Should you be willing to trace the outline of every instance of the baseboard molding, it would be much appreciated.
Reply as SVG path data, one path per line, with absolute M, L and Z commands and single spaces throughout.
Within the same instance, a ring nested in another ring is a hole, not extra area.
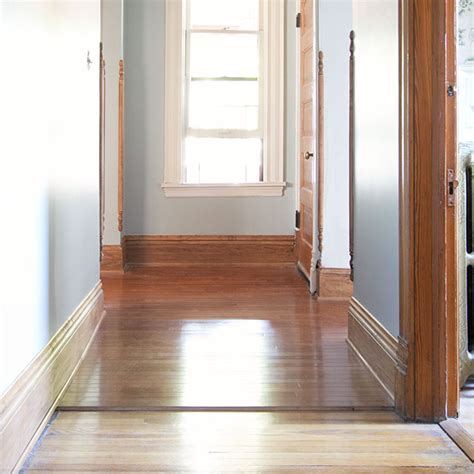
M 348 342 L 352 348 L 378 380 L 393 400 L 394 399 L 398 366 L 398 342 L 356 298 L 352 297 L 349 309 L 348 336 Z
M 349 298 L 352 296 L 353 288 L 352 282 L 350 279 L 350 269 L 321 268 L 319 271 L 319 287 L 318 296 L 321 297 L 344 298 Z
M 123 271 L 124 266 L 122 246 L 120 245 L 104 245 L 102 249 L 101 271 Z
M 276 236 L 170 236 L 161 235 L 151 236 L 131 235 L 124 237 L 123 244 L 125 265 L 149 265 L 172 264 L 187 264 L 185 265 L 208 263 L 223 264 L 246 263 L 295 263 L 295 239 L 294 235 Z
M 104 315 L 103 302 L 103 291 L 99 282 L 43 349 L 15 381 L 0 400 L 0 472 L 17 471 L 22 465 L 26 456 L 35 443 L 54 411 L 62 395 L 78 367 L 94 336 Z

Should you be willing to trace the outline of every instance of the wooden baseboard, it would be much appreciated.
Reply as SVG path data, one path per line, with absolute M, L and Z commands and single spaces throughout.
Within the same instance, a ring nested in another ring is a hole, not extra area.
M 132 235 L 124 237 L 123 242 L 125 265 L 193 264 L 212 263 L 222 264 L 245 263 L 295 263 L 295 239 L 293 235 L 281 236 L 149 236 Z
M 356 298 L 352 297 L 349 309 L 348 336 L 348 342 L 356 353 L 375 376 L 391 397 L 394 398 L 398 366 L 398 342 Z
M 104 245 L 102 249 L 101 271 L 123 271 L 124 265 L 123 258 L 122 245 Z
M 99 282 L 39 354 L 20 375 L 0 400 L 0 472 L 17 471 L 22 465 L 28 453 L 34 445 L 54 411 L 62 395 L 83 358 L 97 330 L 104 314 L 103 303 L 103 291 Z
M 344 298 L 350 298 L 352 295 L 353 287 L 352 282 L 350 279 L 350 269 L 343 269 L 321 268 L 319 271 L 319 285 L 318 296 L 321 297 Z

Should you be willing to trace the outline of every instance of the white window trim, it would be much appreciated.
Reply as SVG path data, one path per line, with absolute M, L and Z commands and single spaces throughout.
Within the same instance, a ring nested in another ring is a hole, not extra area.
M 165 77 L 165 107 L 164 180 L 162 187 L 167 197 L 218 196 L 282 196 L 286 185 L 284 181 L 284 147 L 285 131 L 284 127 L 285 69 L 285 0 L 263 1 L 263 38 L 265 55 L 263 67 L 264 81 L 264 106 L 263 115 L 264 119 L 263 136 L 264 144 L 263 161 L 264 175 L 261 183 L 212 184 L 188 184 L 183 182 L 183 161 L 185 86 L 184 76 L 185 68 L 185 18 L 184 11 L 186 0 L 166 0 Z

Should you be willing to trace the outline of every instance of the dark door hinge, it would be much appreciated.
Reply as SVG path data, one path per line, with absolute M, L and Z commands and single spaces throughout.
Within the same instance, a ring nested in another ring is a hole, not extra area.
M 296 27 L 299 28 L 301 27 L 301 13 L 299 13 L 301 12 L 297 13 L 296 18 Z
M 458 186 L 458 182 L 455 178 L 455 174 L 453 169 L 448 169 L 447 171 L 448 185 L 448 192 L 447 203 L 448 207 L 452 207 L 455 206 L 456 200 L 456 189 Z
M 295 211 L 295 227 L 296 229 L 300 229 L 300 213 L 299 211 Z

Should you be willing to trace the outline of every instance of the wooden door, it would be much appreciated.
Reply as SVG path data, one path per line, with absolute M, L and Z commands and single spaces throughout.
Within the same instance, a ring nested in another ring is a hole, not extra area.
M 310 290 L 313 294 L 316 290 L 316 265 L 313 258 L 314 230 L 314 189 L 315 181 L 314 158 L 315 132 L 315 55 L 314 32 L 314 0 L 301 0 L 300 21 L 300 62 L 301 66 L 300 73 L 301 88 L 300 97 L 300 155 L 299 159 L 300 185 L 300 224 L 297 234 L 298 266 L 308 279 L 310 283 Z

